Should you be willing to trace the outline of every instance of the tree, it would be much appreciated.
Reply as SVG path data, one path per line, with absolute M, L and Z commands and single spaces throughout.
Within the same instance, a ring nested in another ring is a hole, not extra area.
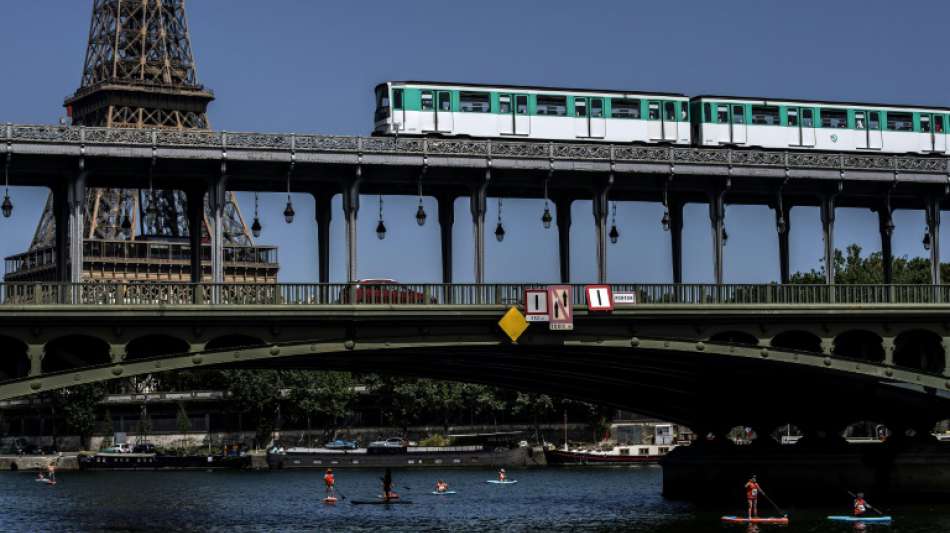
M 105 394 L 105 389 L 102 383 L 91 383 L 72 387 L 55 391 L 51 400 L 63 415 L 65 424 L 79 435 L 81 445 L 84 449 L 88 447 L 89 439 L 96 428 L 97 422 L 97 409 Z
M 254 424 L 255 430 L 255 445 L 262 446 L 269 444 L 270 437 L 277 425 L 282 387 L 283 371 L 273 370 L 226 370 L 223 374 L 228 384 L 229 397 L 233 400 L 234 406 L 240 413 L 248 415 Z
M 856 244 L 851 244 L 843 251 L 836 249 L 833 258 L 836 284 L 880 284 L 884 283 L 883 272 L 883 254 L 875 251 L 866 257 L 862 257 L 862 248 Z M 892 264 L 893 283 L 898 284 L 931 284 L 930 260 L 918 257 L 912 258 L 902 256 L 893 259 Z M 825 269 L 823 264 L 819 269 L 815 269 L 805 272 L 797 272 L 790 276 L 790 284 L 825 284 Z M 940 268 L 944 271 L 950 268 L 949 264 L 942 264 Z
M 176 424 L 178 431 L 182 436 L 180 443 L 183 445 L 179 447 L 182 448 L 185 440 L 184 435 L 190 431 L 192 426 L 191 423 L 190 418 L 186 410 L 183 402 L 178 402 L 178 410 L 176 416 Z
M 287 373 L 284 384 L 289 387 L 289 399 L 293 408 L 292 417 L 306 421 L 308 434 L 311 430 L 312 417 L 319 416 L 324 419 L 324 440 L 328 439 L 338 426 L 340 420 L 351 412 L 351 404 L 355 397 L 355 383 L 350 373 L 342 372 L 295 371 Z

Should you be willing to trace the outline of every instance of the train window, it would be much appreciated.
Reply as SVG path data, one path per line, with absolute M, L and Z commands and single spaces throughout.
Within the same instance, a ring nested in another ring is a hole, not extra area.
M 745 124 L 744 111 L 745 109 L 743 105 L 733 105 L 733 124 Z
M 934 115 L 934 133 L 944 133 L 944 115 Z
M 603 99 L 599 98 L 592 98 L 590 102 L 590 116 L 593 118 L 604 118 Z
M 451 106 L 452 106 L 450 93 L 447 91 L 440 91 L 438 94 L 438 105 L 440 111 L 451 111 Z
M 528 100 L 527 95 L 516 95 L 516 114 L 528 114 Z
M 379 122 L 379 121 L 387 119 L 390 115 L 390 101 L 387 88 L 383 87 L 378 89 L 376 95 L 377 105 L 375 113 L 375 121 Z
M 729 123 L 729 109 L 727 105 L 717 105 L 717 123 L 721 124 L 725 124 Z
M 430 111 L 434 110 L 434 100 L 432 91 L 422 91 L 421 96 L 421 111 Z
M 659 120 L 660 116 L 660 108 L 659 103 L 655 102 L 650 102 L 648 106 L 648 120 Z
M 872 111 L 868 113 L 868 123 L 869 129 L 876 130 L 880 129 L 880 112 L 876 111 Z
M 511 99 L 509 95 L 499 95 L 499 113 L 503 114 L 507 114 L 511 112 Z
M 920 115 L 920 124 L 921 132 L 927 133 L 931 133 L 931 127 L 930 116 L 924 115 Z
M 680 102 L 680 121 L 685 122 L 689 122 L 689 113 L 688 106 L 686 102 Z
M 664 102 L 664 120 L 676 120 L 675 106 L 675 102 Z
M 808 128 L 814 127 L 813 110 L 811 109 L 802 109 L 802 126 Z
M 403 109 L 403 89 L 393 89 L 393 109 Z
M 464 112 L 481 112 L 485 113 L 490 111 L 490 98 L 488 93 L 482 92 L 460 92 L 460 109 Z
M 712 120 L 711 105 L 708 103 L 704 103 L 703 106 L 703 120 L 707 122 L 711 122 Z
M 548 95 L 537 95 L 537 115 L 566 116 L 566 96 Z
M 821 113 L 821 127 L 826 128 L 847 128 L 847 111 L 843 110 L 822 108 Z
M 611 113 L 612 118 L 631 119 L 641 119 L 641 104 L 640 100 L 626 99 L 616 99 L 616 98 L 611 101 L 612 108 Z
M 753 106 L 751 112 L 751 118 L 752 124 L 759 125 L 779 125 L 779 111 L 778 107 L 772 106 Z
M 582 97 L 575 97 L 574 99 L 575 117 L 586 117 L 587 115 L 586 99 Z
M 798 127 L 798 109 L 787 109 L 787 120 L 788 126 L 794 127 Z
M 887 112 L 887 129 L 893 131 L 913 131 L 913 117 L 912 113 L 891 112 Z
M 855 128 L 861 130 L 865 129 L 866 125 L 865 124 L 865 113 L 862 111 L 855 111 Z

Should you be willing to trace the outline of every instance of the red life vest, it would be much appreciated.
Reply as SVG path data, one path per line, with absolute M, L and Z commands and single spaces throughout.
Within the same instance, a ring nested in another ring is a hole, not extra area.
M 854 515 L 863 515 L 867 510 L 867 505 L 864 499 L 859 498 L 854 501 Z
M 745 486 L 747 493 L 747 498 L 751 500 L 753 499 L 757 499 L 758 493 L 760 489 L 759 485 L 754 481 L 749 480 Z
M 334 485 L 335 483 L 335 479 L 333 474 L 329 473 L 324 476 L 324 480 L 327 486 L 330 487 Z

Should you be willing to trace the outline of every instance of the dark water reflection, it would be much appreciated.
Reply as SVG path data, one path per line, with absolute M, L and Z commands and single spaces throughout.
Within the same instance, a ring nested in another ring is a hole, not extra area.
M 747 533 L 755 529 L 719 524 L 718 515 L 741 512 L 741 500 L 733 508 L 703 510 L 686 503 L 665 501 L 660 495 L 661 472 L 658 466 L 628 469 L 514 470 L 511 477 L 520 481 L 516 485 L 500 486 L 483 483 L 494 474 L 486 470 L 395 471 L 396 488 L 414 505 L 380 506 L 354 506 L 344 501 L 334 507 L 322 506 L 321 472 L 144 472 L 62 473 L 60 484 L 51 488 L 33 481 L 31 473 L 0 473 L 0 531 L 221 531 L 236 532 L 281 531 L 387 532 L 442 531 L 544 532 L 621 531 L 652 533 L 692 533 L 716 531 Z M 942 533 L 950 531 L 950 506 L 891 509 L 898 520 L 890 527 L 868 526 L 867 531 L 890 531 L 904 533 Z M 854 532 L 854 525 L 827 523 L 824 515 L 847 511 L 847 499 L 836 509 L 789 509 L 793 521 L 790 527 L 762 527 L 759 531 L 808 532 Z M 373 498 L 379 491 L 379 472 L 337 471 L 340 491 L 348 498 Z M 437 478 L 445 478 L 458 495 L 434 496 L 428 493 Z

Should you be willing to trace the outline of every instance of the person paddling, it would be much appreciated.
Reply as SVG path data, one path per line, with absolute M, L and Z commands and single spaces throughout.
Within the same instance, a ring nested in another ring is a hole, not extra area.
M 390 468 L 386 468 L 384 478 L 382 478 L 383 490 L 383 497 L 384 501 L 388 501 L 394 499 L 399 499 L 399 495 L 392 491 L 392 476 Z
M 502 482 L 504 482 L 507 480 L 507 476 L 506 472 L 504 468 L 501 468 L 498 473 L 498 480 Z
M 761 492 L 761 488 L 757 482 L 756 476 L 754 473 L 745 485 L 748 505 L 748 517 L 751 521 L 752 518 L 758 518 L 757 502 L 759 493 Z
M 874 508 L 864 499 L 864 495 L 862 492 L 858 492 L 855 496 L 853 506 L 853 512 L 854 516 L 863 516 L 868 510 Z
M 448 483 L 440 479 L 436 483 L 435 490 L 440 493 L 445 493 L 448 489 Z
M 47 466 L 47 473 L 48 471 L 47 480 L 55 482 L 55 472 L 56 468 L 55 463 L 55 459 L 54 461 L 50 461 Z
M 325 493 L 327 499 L 336 499 L 335 490 L 335 477 L 332 468 L 328 468 L 323 478 L 325 483 Z

